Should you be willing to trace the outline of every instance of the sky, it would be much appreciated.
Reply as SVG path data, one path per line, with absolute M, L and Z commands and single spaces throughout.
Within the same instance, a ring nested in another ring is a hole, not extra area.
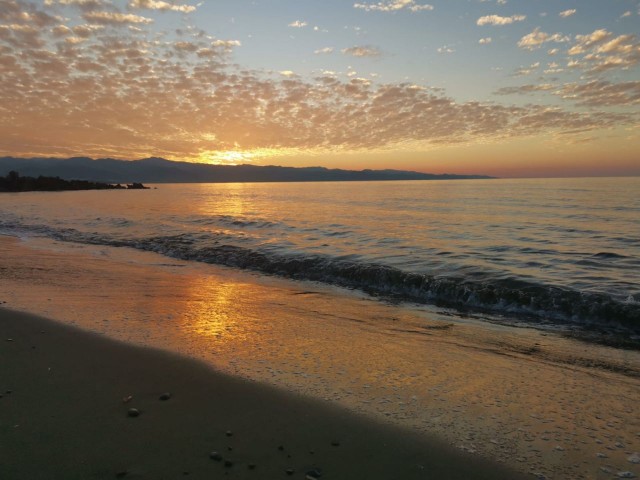
M 406 169 L 436 173 L 474 173 L 512 177 L 640 175 L 640 0 L 286 0 L 0 0 L 0 155 L 54 157 L 84 156 L 135 159 L 153 156 L 206 163 Z

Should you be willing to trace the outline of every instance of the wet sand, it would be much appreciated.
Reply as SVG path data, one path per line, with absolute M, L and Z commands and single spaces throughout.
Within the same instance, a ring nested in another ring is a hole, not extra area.
M 369 419 L 367 426 L 385 422 L 421 438 L 435 438 L 476 458 L 488 458 L 539 479 L 613 479 L 625 471 L 639 475 L 640 425 L 636 402 L 640 395 L 640 352 L 584 343 L 549 332 L 492 325 L 428 309 L 386 304 L 359 294 L 305 282 L 288 282 L 206 265 L 174 261 L 162 256 L 123 249 L 19 241 L 0 238 L 0 299 L 13 309 L 30 312 L 131 344 L 155 347 L 198 360 L 240 382 L 239 377 L 312 398 L 321 405 L 336 405 Z M 158 383 L 146 388 L 148 403 L 155 407 L 158 394 L 175 387 Z M 137 394 L 117 391 L 107 396 L 120 398 Z M 145 412 L 137 419 L 118 417 L 120 422 L 149 418 Z M 42 398 L 52 401 L 53 390 L 47 390 Z M 151 369 L 154 375 L 163 375 L 162 369 Z M 221 432 L 238 427 L 221 425 Z M 356 475 L 350 478 L 384 478 Z M 456 478 L 444 472 L 440 478 Z M 271 453 L 265 441 L 264 452 Z M 394 475 L 386 478 L 412 478 Z
M 217 373 L 201 363 L 161 351 L 130 346 L 30 315 L 0 308 L 0 387 L 3 393 L 0 399 L 0 479 L 183 478 L 316 478 L 339 479 L 516 479 L 518 475 L 496 465 L 456 450 L 426 436 L 366 419 L 327 404 L 253 382 Z M 127 414 L 132 407 L 141 413 L 135 418 Z M 220 453 L 220 461 L 210 457 L 213 451 Z M 172 394 L 166 401 L 159 398 L 164 392 Z

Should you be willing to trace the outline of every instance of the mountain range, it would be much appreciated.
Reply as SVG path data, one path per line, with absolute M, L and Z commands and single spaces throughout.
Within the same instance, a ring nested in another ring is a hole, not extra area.
M 16 171 L 25 176 L 56 176 L 60 178 L 115 183 L 143 182 L 148 183 L 216 183 L 251 182 L 362 181 L 419 180 L 476 179 L 486 179 L 494 177 L 476 175 L 432 174 L 400 170 L 354 170 L 332 169 L 321 167 L 299 167 L 236 165 L 216 165 L 175 161 L 154 157 L 129 161 L 109 158 L 93 159 L 87 157 L 57 158 L 30 158 L 0 157 L 0 174 Z

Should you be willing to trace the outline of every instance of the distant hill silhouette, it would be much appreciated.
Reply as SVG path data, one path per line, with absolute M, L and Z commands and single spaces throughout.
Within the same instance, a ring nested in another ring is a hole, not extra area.
M 151 183 L 207 183 L 252 182 L 363 181 L 472 179 L 486 179 L 494 177 L 478 175 L 431 174 L 399 170 L 363 170 L 359 171 L 313 167 L 298 168 L 294 167 L 242 165 L 232 166 L 171 161 L 161 158 L 154 157 L 131 161 L 118 160 L 109 158 L 93 160 L 87 157 L 75 157 L 66 159 L 54 158 L 30 158 L 0 157 L 0 172 L 17 171 L 26 176 L 55 176 L 66 179 L 74 179 L 112 183 L 138 182 Z

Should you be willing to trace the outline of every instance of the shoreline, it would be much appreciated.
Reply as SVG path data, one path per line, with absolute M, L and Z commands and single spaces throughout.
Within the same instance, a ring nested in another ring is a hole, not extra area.
M 383 304 L 354 294 L 309 283 L 295 283 L 196 263 L 166 262 L 166 258 L 153 253 L 34 240 L 0 239 L 3 260 L 0 290 L 6 307 L 52 319 L 61 325 L 70 325 L 97 336 L 166 352 L 253 385 L 261 385 L 327 405 L 370 424 L 381 423 L 450 447 L 542 479 L 579 478 L 605 480 L 627 470 L 638 473 L 630 458 L 640 450 L 640 425 L 631 401 L 640 393 L 638 352 L 586 344 L 549 333 L 451 318 L 434 312 Z M 174 388 L 160 385 L 149 389 L 147 400 L 154 404 L 161 392 Z M 117 399 L 134 393 L 117 393 Z
M 125 344 L 33 315 L 0 307 L 0 363 L 4 366 L 0 378 L 0 442 L 5 450 L 0 461 L 0 478 L 179 478 L 214 478 L 218 475 L 241 478 L 287 478 L 287 470 L 292 469 L 291 478 L 304 478 L 315 470 L 327 478 L 408 479 L 416 478 L 509 479 L 526 478 L 502 466 L 460 451 L 441 442 L 409 430 L 372 421 L 330 404 L 220 373 L 199 362 L 167 352 Z M 142 413 L 136 418 L 127 417 L 129 408 L 137 408 Z M 218 451 L 224 460 L 219 462 L 208 457 L 212 451 Z M 172 396 L 164 402 L 158 397 L 166 391 Z M 225 468 L 225 460 L 234 464 Z

